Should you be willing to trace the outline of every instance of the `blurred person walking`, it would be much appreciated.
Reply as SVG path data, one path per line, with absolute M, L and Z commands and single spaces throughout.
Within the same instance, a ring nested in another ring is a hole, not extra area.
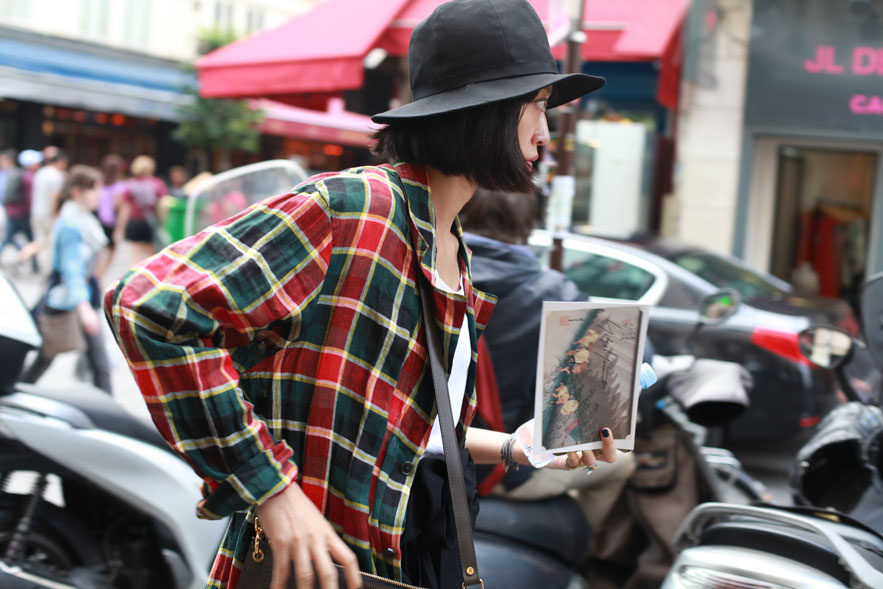
M 45 265 L 48 261 L 50 250 L 50 239 L 55 215 L 58 208 L 58 198 L 66 176 L 65 172 L 68 165 L 68 156 L 64 151 L 54 146 L 49 146 L 44 149 L 43 166 L 36 171 L 33 178 L 33 185 L 31 211 L 31 225 L 38 252 L 32 252 L 28 255 L 38 255 L 43 259 L 39 261 Z
M 0 174 L 2 174 L 2 190 L 0 194 L 2 198 L 7 220 L 6 232 L 3 240 L 0 244 L 0 255 L 7 245 L 11 245 L 19 251 L 19 260 L 25 259 L 23 255 L 27 246 L 20 245 L 15 239 L 17 235 L 23 235 L 29 244 L 33 243 L 34 239 L 30 223 L 32 200 L 32 190 L 34 173 L 42 160 L 40 152 L 30 149 L 21 151 L 18 158 L 21 168 L 15 166 L 14 151 L 8 151 L 0 155 Z M 36 257 L 31 257 L 33 273 L 38 273 L 39 267 Z
M 60 207 L 52 232 L 52 263 L 45 295 L 35 310 L 44 343 L 35 360 L 25 371 L 21 382 L 35 383 L 50 366 L 59 353 L 85 348 L 86 355 L 94 385 L 112 395 L 110 365 L 102 335 L 98 311 L 100 300 L 99 285 L 94 273 L 96 263 L 105 251 L 108 241 L 99 222 L 93 213 L 97 207 L 101 188 L 101 175 L 96 169 L 83 166 L 74 166 L 62 187 L 58 203 Z
M 187 196 L 185 186 L 189 179 L 189 175 L 185 167 L 180 165 L 175 165 L 170 168 L 169 173 L 169 186 L 168 195 L 178 198 L 186 198 Z
M 537 199 L 534 195 L 479 189 L 459 214 L 466 242 L 472 253 L 472 277 L 476 287 L 497 297 L 497 303 L 484 335 L 496 379 L 505 432 L 509 433 L 534 416 L 537 362 L 542 305 L 543 301 L 585 301 L 588 297 L 563 273 L 543 267 L 527 243 L 536 219 Z M 525 468 L 509 470 L 493 488 L 491 494 L 514 499 L 531 501 L 560 495 L 575 489 L 577 499 L 593 531 L 599 529 L 635 468 L 633 455 L 621 453 L 615 463 L 603 465 L 588 478 L 583 472 Z M 491 475 L 491 469 L 479 467 L 479 478 Z M 479 362 L 479 371 L 486 369 L 487 363 Z
M 97 215 L 108 241 L 108 252 L 103 260 L 103 264 L 95 270 L 96 276 L 101 277 L 111 262 L 115 249 L 114 231 L 117 221 L 118 212 L 127 189 L 127 184 L 125 178 L 126 165 L 124 159 L 119 154 L 107 154 L 102 160 L 101 169 L 103 180 L 97 210 Z
M 6 149 L 0 152 L 0 204 L 6 201 L 5 192 L 8 178 L 15 173 L 16 164 L 15 159 L 16 153 L 14 149 Z
M 130 169 L 132 177 L 126 181 L 126 187 L 119 209 L 114 232 L 113 241 L 117 244 L 124 239 L 132 244 L 137 262 L 154 254 L 157 224 L 157 206 L 161 197 L 166 194 L 166 187 L 162 180 L 154 176 L 155 170 L 155 162 L 150 156 L 140 155 L 133 160 Z

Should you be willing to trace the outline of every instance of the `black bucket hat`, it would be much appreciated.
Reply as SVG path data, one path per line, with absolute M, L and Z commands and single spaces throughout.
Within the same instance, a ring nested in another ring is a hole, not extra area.
M 582 74 L 559 74 L 541 20 L 527 0 L 453 0 L 436 8 L 430 16 L 415 27 L 409 43 L 410 82 L 413 102 L 373 116 L 374 122 L 383 124 L 442 114 L 529 94 L 551 85 L 553 90 L 547 106 L 552 108 L 604 87 L 604 78 Z

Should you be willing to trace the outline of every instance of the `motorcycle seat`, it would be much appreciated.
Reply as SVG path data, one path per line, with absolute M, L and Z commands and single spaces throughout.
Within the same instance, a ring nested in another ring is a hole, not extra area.
M 705 545 L 736 546 L 778 555 L 798 562 L 809 563 L 815 568 L 843 582 L 845 586 L 850 586 L 850 574 L 841 564 L 839 555 L 824 541 L 823 537 L 812 532 L 773 522 L 739 521 L 729 521 L 714 524 L 705 529 L 698 544 Z M 846 524 L 824 521 L 823 525 L 828 526 L 847 541 L 877 570 L 883 570 L 883 540 L 874 534 Z
M 131 414 L 104 392 L 87 385 L 56 387 L 32 384 L 16 383 L 14 393 L 0 397 L 0 403 L 14 405 L 30 411 L 36 411 L 71 423 L 74 427 L 87 428 L 92 427 L 105 430 L 138 440 L 174 454 L 172 450 L 152 424 Z
M 490 496 L 482 497 L 474 535 L 492 540 L 497 539 L 521 545 L 528 545 L 537 550 L 551 555 L 572 567 L 578 566 L 587 554 L 590 536 L 590 529 L 581 509 L 575 500 L 566 494 L 550 498 L 531 501 L 522 501 Z

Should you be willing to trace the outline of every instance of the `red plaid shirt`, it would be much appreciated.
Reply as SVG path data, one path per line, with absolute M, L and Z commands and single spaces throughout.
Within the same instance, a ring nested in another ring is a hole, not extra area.
M 400 163 L 395 166 L 366 167 L 312 177 L 288 194 L 266 200 L 209 229 L 173 245 L 133 269 L 105 295 L 109 319 L 159 431 L 205 480 L 205 498 L 197 508 L 203 518 L 233 517 L 211 574 L 210 587 L 234 587 L 249 546 L 245 541 L 254 506 L 282 491 L 295 479 L 358 556 L 362 570 L 400 580 L 400 541 L 414 467 L 425 447 L 436 412 L 417 285 L 419 271 L 435 285 L 433 215 L 425 169 Z M 458 431 L 462 437 L 475 412 L 474 379 L 477 337 L 492 312 L 493 299 L 473 289 L 467 278 L 464 296 L 433 289 L 438 323 L 442 329 L 444 359 L 450 371 L 462 316 L 466 312 L 473 353 Z M 461 241 L 461 272 L 469 278 L 469 259 L 458 224 Z

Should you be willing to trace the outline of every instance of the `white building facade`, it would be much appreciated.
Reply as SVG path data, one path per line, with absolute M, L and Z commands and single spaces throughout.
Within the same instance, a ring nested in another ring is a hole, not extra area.
M 197 55 L 197 41 L 202 31 L 213 29 L 229 31 L 241 36 L 278 25 L 310 8 L 320 0 L 0 0 L 0 25 L 8 26 L 53 36 L 95 43 L 115 48 L 144 53 L 151 56 L 182 61 L 192 60 Z
M 179 108 L 192 99 L 182 90 L 193 83 L 193 76 L 185 72 L 181 65 L 196 59 L 199 38 L 208 31 L 231 32 L 237 37 L 280 24 L 315 5 L 315 0 L 0 0 L 0 148 L 40 148 L 51 143 L 66 148 L 78 162 L 96 164 L 107 153 L 117 153 L 128 159 L 142 153 L 156 156 L 161 171 L 183 159 L 181 148 L 170 136 L 180 118 Z

